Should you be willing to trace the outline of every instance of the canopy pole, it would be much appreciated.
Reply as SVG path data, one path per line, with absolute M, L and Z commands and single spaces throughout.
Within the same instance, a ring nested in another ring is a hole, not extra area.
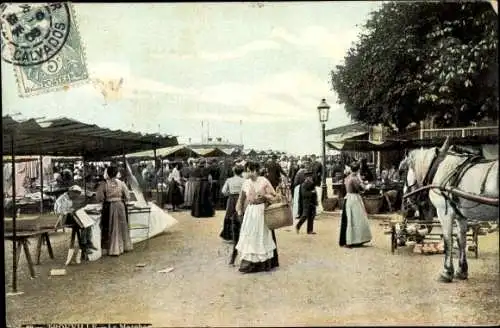
M 44 203 L 43 205 L 44 200 L 43 193 L 44 188 L 43 177 L 43 155 L 40 155 L 39 158 L 40 163 L 39 167 L 40 171 L 40 187 L 41 191 L 40 210 L 40 214 L 41 216 L 43 215 L 44 207 Z
M 163 161 L 160 155 L 160 166 L 161 164 L 160 170 L 160 174 L 162 183 L 160 185 L 160 191 L 162 194 L 163 190 L 164 176 L 164 168 Z
M 15 148 L 14 135 L 11 135 L 11 150 L 12 172 L 12 218 L 13 240 L 12 238 L 13 246 L 13 256 L 12 258 L 13 262 L 12 291 L 14 294 L 18 292 L 17 289 L 17 244 L 16 221 L 17 217 L 16 204 L 16 168 L 14 148 Z
M 123 174 L 124 174 L 123 178 L 125 183 L 127 184 L 128 182 L 128 174 L 126 158 L 125 152 L 123 150 L 123 156 L 122 154 L 123 162 L 123 170 L 124 168 Z
M 161 193 L 162 191 L 162 189 L 163 181 L 158 178 L 157 173 L 158 172 L 157 169 L 156 164 L 158 160 L 157 157 L 156 144 L 153 144 L 153 151 L 155 167 L 154 170 L 155 170 L 155 174 L 156 180 L 155 178 L 156 183 L 156 187 L 157 193 Z M 158 181 L 161 181 L 159 190 L 158 188 Z M 162 164 L 164 163 L 160 163 L 161 168 L 162 166 Z
M 126 159 L 125 148 L 122 144 L 122 152 L 123 170 L 123 174 L 122 178 L 125 183 L 126 185 L 128 181 L 127 177 L 128 175 L 127 165 L 126 164 Z
M 87 193 L 87 185 L 86 181 L 87 176 L 86 167 L 86 161 L 85 156 L 82 156 L 83 168 L 83 174 L 82 172 L 83 178 L 84 197 L 86 201 Z

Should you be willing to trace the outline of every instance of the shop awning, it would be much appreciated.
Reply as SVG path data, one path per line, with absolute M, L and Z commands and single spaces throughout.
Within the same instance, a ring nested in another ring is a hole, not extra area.
M 36 155 L 55 156 L 83 156 L 89 159 L 98 159 L 104 157 L 109 157 L 127 153 L 142 151 L 155 148 L 161 148 L 173 146 L 178 144 L 176 136 L 164 136 L 156 134 L 144 134 L 119 130 L 112 130 L 66 118 L 61 118 L 50 120 L 41 120 L 31 119 L 24 121 L 18 121 L 9 116 L 4 116 L 2 120 L 3 136 L 3 155 L 12 155 L 11 143 L 14 139 L 14 156 Z
M 326 142 L 327 145 L 332 149 L 340 151 L 376 151 L 393 150 L 399 148 L 405 143 L 397 140 L 388 140 L 384 142 L 373 142 L 366 140 L 356 140 L 348 139 L 341 142 Z
M 191 157 L 199 157 L 198 153 L 188 147 L 184 145 L 177 145 L 177 146 L 161 148 L 156 150 L 157 157 L 166 158 L 171 158 L 180 157 L 184 158 Z M 154 150 L 148 150 L 144 151 L 126 155 L 126 157 L 133 158 L 154 158 Z
M 249 150 L 244 150 L 243 153 L 244 154 L 248 156 L 253 156 L 257 155 L 257 152 L 255 150 L 251 149 Z
M 220 150 L 221 150 L 226 154 L 230 155 L 238 153 L 238 149 L 236 148 L 220 148 Z
M 218 148 L 208 148 L 206 149 L 195 149 L 194 151 L 203 157 L 220 157 L 227 156 L 227 154 L 220 149 Z
M 399 140 L 395 139 L 387 140 L 381 143 L 375 143 L 365 139 L 361 140 L 356 140 L 348 139 L 341 142 L 325 142 L 332 149 L 343 151 L 388 151 L 400 149 L 413 149 L 422 147 L 426 148 L 431 147 L 439 147 L 444 143 L 445 139 L 444 137 L 438 138 L 416 140 Z M 458 137 L 454 138 L 450 138 L 450 144 L 453 145 L 471 146 L 473 145 L 498 144 L 498 136 L 476 136 L 464 138 Z

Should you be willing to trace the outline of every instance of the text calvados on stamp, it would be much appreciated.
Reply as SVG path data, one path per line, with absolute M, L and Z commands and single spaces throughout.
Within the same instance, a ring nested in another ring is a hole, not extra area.
M 70 3 L 52 3 L 48 4 L 1 4 L 2 32 L 2 60 L 12 64 L 16 77 L 20 96 L 25 97 L 47 92 L 60 90 L 88 81 L 88 71 L 86 65 L 84 51 L 78 31 L 73 8 Z

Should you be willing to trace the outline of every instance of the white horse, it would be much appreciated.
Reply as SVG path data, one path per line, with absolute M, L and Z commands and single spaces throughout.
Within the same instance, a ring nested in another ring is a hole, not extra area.
M 437 159 L 439 163 L 433 177 L 428 177 L 428 181 L 429 199 L 436 210 L 438 218 L 442 227 L 445 251 L 444 268 L 438 279 L 442 282 L 451 282 L 454 277 L 461 280 L 468 279 L 468 268 L 466 252 L 466 236 L 468 220 L 481 221 L 497 221 L 499 213 L 498 204 L 499 189 L 498 172 L 498 160 L 490 161 L 480 160 L 467 165 L 462 165 L 473 156 L 469 154 L 462 154 L 449 151 L 448 138 L 442 148 L 419 149 L 411 151 L 401 164 L 399 168 L 404 167 L 408 169 L 404 193 L 410 196 L 418 188 L 425 189 L 424 183 L 433 163 Z M 455 274 L 452 258 L 453 244 L 453 221 L 457 221 L 457 239 L 459 254 L 458 270 Z M 451 185 L 448 177 L 460 171 L 455 185 Z

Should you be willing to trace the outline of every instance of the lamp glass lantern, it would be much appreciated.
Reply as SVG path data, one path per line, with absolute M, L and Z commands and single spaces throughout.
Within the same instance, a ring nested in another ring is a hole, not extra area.
M 321 103 L 318 105 L 317 110 L 318 108 L 319 118 L 320 122 L 323 123 L 327 122 L 329 118 L 329 114 L 330 106 L 327 104 L 325 99 L 322 99 Z

